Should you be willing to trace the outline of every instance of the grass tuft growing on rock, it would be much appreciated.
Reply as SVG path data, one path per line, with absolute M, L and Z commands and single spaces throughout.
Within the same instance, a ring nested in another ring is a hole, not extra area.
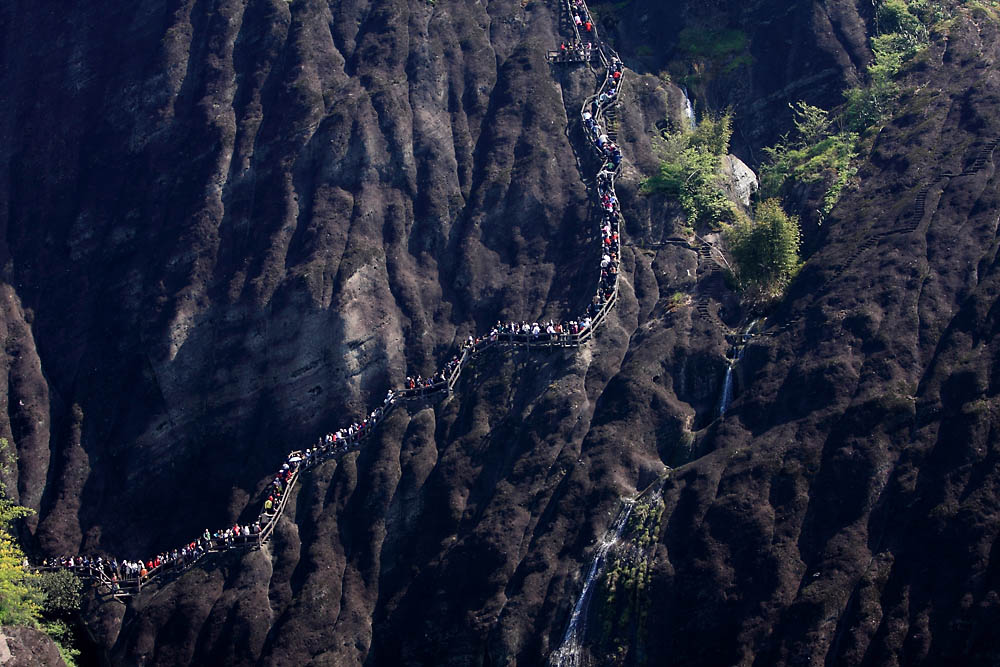
M 857 171 L 854 160 L 857 155 L 858 133 L 849 130 L 831 131 L 833 121 L 827 111 L 801 101 L 794 105 L 790 105 L 794 112 L 797 137 L 793 140 L 786 136 L 774 146 L 765 148 L 766 162 L 761 166 L 760 185 L 761 198 L 781 197 L 803 187 L 811 187 L 819 183 L 824 189 L 821 208 L 817 211 L 820 223 L 829 215 L 840 196 L 842 190 Z
M 848 89 L 845 93 L 846 101 L 845 118 L 851 130 L 859 133 L 885 122 L 894 112 L 901 92 L 895 79 L 905 65 L 924 49 L 929 41 L 929 27 L 945 18 L 944 10 L 939 6 L 932 6 L 922 0 L 880 0 L 876 5 L 874 24 L 875 33 L 870 39 L 874 60 L 867 66 L 868 83 Z

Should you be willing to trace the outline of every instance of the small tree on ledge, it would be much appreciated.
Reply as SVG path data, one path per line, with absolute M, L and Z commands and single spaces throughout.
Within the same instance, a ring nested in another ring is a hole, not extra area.
M 768 199 L 758 204 L 754 221 L 743 216 L 727 229 L 725 238 L 733 261 L 733 277 L 747 300 L 753 303 L 763 303 L 779 297 L 799 269 L 800 262 L 798 253 L 801 241 L 798 219 L 785 213 L 777 199 Z

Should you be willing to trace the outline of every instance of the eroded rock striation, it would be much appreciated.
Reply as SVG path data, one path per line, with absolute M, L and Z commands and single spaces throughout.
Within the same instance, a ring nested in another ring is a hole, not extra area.
M 90 601 L 87 619 L 113 664 L 539 664 L 560 641 L 594 545 L 617 514 L 620 500 L 664 475 L 662 525 L 651 548 L 646 656 L 693 664 L 846 664 L 996 662 L 991 622 L 996 614 L 993 335 L 996 187 L 990 142 L 997 139 L 996 25 L 970 11 L 930 48 L 901 116 L 877 136 L 862 171 L 822 229 L 824 237 L 783 306 L 748 347 L 739 371 L 736 401 L 724 420 L 713 420 L 729 346 L 716 320 L 672 300 L 677 293 L 699 296 L 716 283 L 694 249 L 676 244 L 667 201 L 637 196 L 636 183 L 657 166 L 649 138 L 669 111 L 680 122 L 681 92 L 655 75 L 629 75 L 618 133 L 628 167 L 618 185 L 628 225 L 619 306 L 592 347 L 544 356 L 497 353 L 465 371 L 452 399 L 393 412 L 366 447 L 303 478 L 268 549 L 213 560 L 126 607 Z M 0 8 L 0 78 L 8 103 L 0 118 L 0 201 L 5 434 L 19 451 L 16 495 L 39 514 L 27 523 L 36 552 L 153 552 L 247 512 L 278 456 L 373 406 L 393 379 L 434 369 L 457 341 L 499 319 L 557 316 L 587 301 L 594 253 L 575 115 L 595 80 L 585 69 L 550 68 L 543 55 L 560 41 L 558 6 L 540 2 L 186 1 L 86 8 L 12 2 Z M 830 1 L 788 11 L 792 48 L 755 60 L 748 99 L 809 87 L 802 70 L 815 61 L 832 89 L 852 80 L 866 61 L 865 16 L 851 3 Z M 742 3 L 740 17 L 783 16 L 771 3 Z M 711 314 L 736 327 L 742 314 L 713 297 Z M 627 61 L 628 15 L 615 28 Z M 665 45 L 684 24 L 663 20 Z M 637 1 L 634 20 L 659 8 Z M 755 148 L 774 128 L 743 141 Z M 680 18 L 695 10 L 666 3 Z

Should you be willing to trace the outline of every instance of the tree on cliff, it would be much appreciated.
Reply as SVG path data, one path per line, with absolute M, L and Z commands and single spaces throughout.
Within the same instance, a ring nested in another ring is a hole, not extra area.
M 768 301 L 780 295 L 800 267 L 798 252 L 800 244 L 800 231 L 798 219 L 785 213 L 777 199 L 768 199 L 757 205 L 755 219 L 743 217 L 726 230 L 726 241 L 733 260 L 733 277 L 750 302 Z
M 38 577 L 26 570 L 23 566 L 25 556 L 9 528 L 12 522 L 29 514 L 30 510 L 16 504 L 7 497 L 6 478 L 10 473 L 14 460 L 6 439 L 0 438 L 0 625 L 25 625 L 34 626 L 40 613 L 44 596 L 40 588 L 36 586 Z
M 74 665 L 79 651 L 71 647 L 72 638 L 66 619 L 78 610 L 82 585 L 78 578 L 69 571 L 48 572 L 40 575 L 24 567 L 25 555 L 11 530 L 12 523 L 32 513 L 30 509 L 18 505 L 7 497 L 6 481 L 16 460 L 6 439 L 0 437 L 0 626 L 24 626 L 42 629 L 54 640 L 66 665 Z
M 640 188 L 643 194 L 660 193 L 677 200 L 685 214 L 688 226 L 693 229 L 700 224 L 707 224 L 713 227 L 733 219 L 734 210 L 722 187 L 720 178 L 721 158 L 727 154 L 732 130 L 732 118 L 730 113 L 714 117 L 705 115 L 695 129 L 685 129 L 678 132 L 663 132 L 657 150 L 661 159 L 659 174 L 643 181 Z

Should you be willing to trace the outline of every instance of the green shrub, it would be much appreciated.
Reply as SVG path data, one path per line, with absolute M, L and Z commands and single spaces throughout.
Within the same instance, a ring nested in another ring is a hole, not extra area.
M 19 625 L 36 626 L 45 595 L 35 584 L 37 577 L 22 567 L 24 554 L 8 530 L 5 523 L 0 530 L 0 625 Z
M 875 18 L 877 35 L 895 35 L 911 45 L 914 50 L 927 41 L 928 33 L 926 27 L 919 17 L 911 13 L 911 4 L 917 5 L 903 0 L 882 0 L 877 6 Z
M 885 120 L 891 113 L 899 96 L 898 86 L 890 80 L 886 79 L 872 80 L 868 85 L 856 87 L 847 90 L 845 94 L 847 105 L 845 116 L 849 126 L 854 131 L 861 132 Z
M 44 593 L 44 603 L 43 608 L 46 613 L 59 614 L 69 614 L 79 610 L 83 585 L 80 579 L 68 570 L 61 569 L 42 573 L 38 581 L 38 586 Z
M 911 12 L 911 7 L 919 13 L 925 8 L 923 3 L 900 0 L 880 0 L 876 8 L 875 25 L 876 35 L 871 40 L 874 59 L 867 69 L 869 84 L 849 89 L 845 94 L 847 101 L 846 118 L 852 130 L 859 132 L 882 122 L 892 114 L 900 93 L 894 79 L 905 63 L 924 48 L 928 41 L 928 30 L 919 16 Z M 926 12 L 928 17 L 937 15 Z
M 796 185 L 810 185 L 821 182 L 827 185 L 819 212 L 820 222 L 828 215 L 837 201 L 843 188 L 856 171 L 853 161 L 856 156 L 858 134 L 848 131 L 830 132 L 833 123 L 827 111 L 801 102 L 791 106 L 795 114 L 796 139 L 790 141 L 787 137 L 773 147 L 765 148 L 766 161 L 760 168 L 760 194 L 762 198 L 780 197 Z
M 65 662 L 72 667 L 79 652 L 73 649 L 69 640 L 68 625 L 57 619 L 42 623 L 43 614 L 69 613 L 70 609 L 63 606 L 68 605 L 74 611 L 78 608 L 81 586 L 79 580 L 69 572 L 52 574 L 49 583 L 50 589 L 46 590 L 42 577 L 24 567 L 25 555 L 11 531 L 11 523 L 31 514 L 33 510 L 17 505 L 6 497 L 6 488 L 1 479 L 9 474 L 16 461 L 7 440 L 0 437 L 0 625 L 19 625 L 43 629 L 55 641 Z M 53 596 L 51 608 L 47 599 L 50 590 Z
M 732 121 L 730 113 L 716 117 L 704 117 L 695 130 L 683 129 L 678 132 L 664 133 L 658 148 L 661 159 L 659 174 L 643 181 L 639 190 L 644 194 L 660 193 L 675 199 L 684 211 L 689 226 L 693 228 L 701 223 L 716 226 L 722 222 L 729 222 L 734 218 L 735 212 L 722 187 L 720 174 L 721 158 L 727 153 L 732 130 Z
M 80 651 L 73 647 L 73 637 L 72 632 L 67 624 L 61 619 L 42 623 L 41 628 L 56 644 L 61 657 L 68 667 L 73 667 L 76 663 L 76 659 L 79 655 Z
M 743 216 L 726 231 L 726 241 L 733 260 L 734 276 L 739 287 L 754 300 L 766 300 L 779 296 L 798 270 L 800 263 L 798 252 L 800 244 L 800 231 L 797 218 L 786 214 L 777 199 L 767 199 L 757 205 L 755 220 Z
M 939 0 L 910 0 L 908 3 L 908 11 L 919 18 L 923 24 L 929 28 L 941 21 L 946 20 L 949 16 L 949 10 L 941 4 Z
M 719 157 L 727 155 L 732 132 L 732 115 L 728 113 L 718 116 L 706 115 L 701 121 L 688 135 L 688 145 L 692 148 L 698 148 L 712 155 Z

